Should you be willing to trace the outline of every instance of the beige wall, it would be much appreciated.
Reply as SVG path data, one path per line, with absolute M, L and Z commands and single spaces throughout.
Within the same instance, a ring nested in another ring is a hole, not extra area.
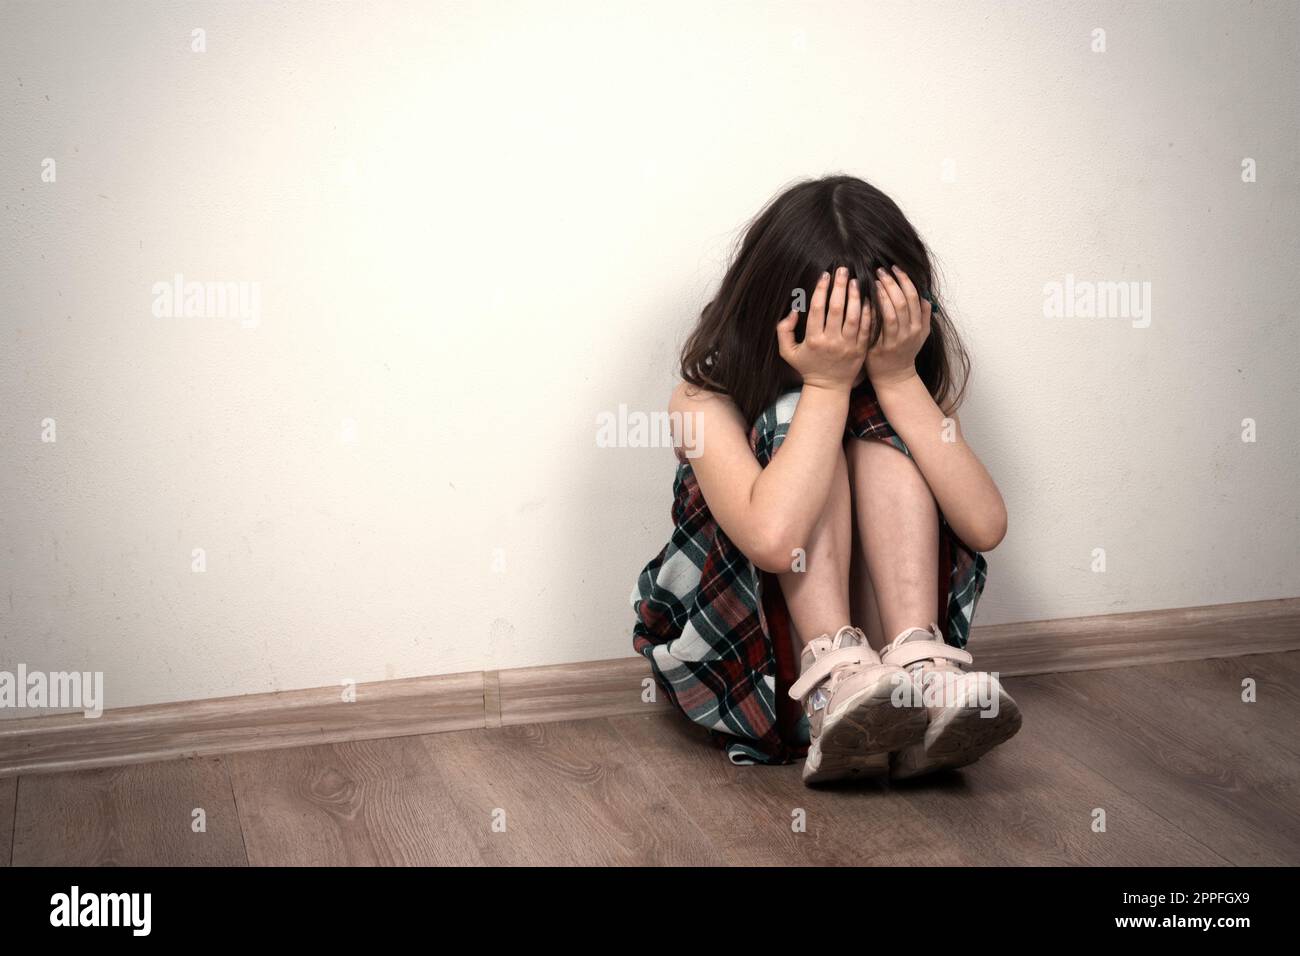
M 1011 535 L 995 554 L 981 623 L 1297 596 L 1297 263 L 1300 10 L 1292 3 L 565 3 L 11 4 L 0 5 L 0 309 L 0 666 L 104 671 L 109 706 L 629 655 L 630 582 L 667 534 L 672 452 L 596 446 L 600 412 L 661 409 L 674 379 L 674 352 L 717 278 L 737 229 L 784 182 L 838 170 L 865 176 L 895 196 L 937 251 L 978 370 L 963 421 L 1009 499 Z M 1066 278 L 1151 283 L 1150 326 L 1119 318 L 1044 318 L 1044 285 Z M 179 273 L 191 280 L 245 282 L 261 296 L 256 319 L 157 317 L 153 284 Z M 191 52 L 192 29 L 205 29 L 207 52 Z M 1245 157 L 1257 161 L 1258 182 L 1241 181 Z M 1257 442 L 1241 441 L 1242 419 L 1257 422 Z M 55 419 L 57 442 L 41 442 L 44 419 Z M 1106 573 L 1090 570 L 1097 547 L 1106 549 Z M 1091 51 L 1096 27 L 1106 30 L 1106 52 Z M 192 571 L 193 549 L 205 549 L 206 572 Z

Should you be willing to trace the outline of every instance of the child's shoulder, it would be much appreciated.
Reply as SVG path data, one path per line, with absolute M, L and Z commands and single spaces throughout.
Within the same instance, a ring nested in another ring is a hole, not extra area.
M 729 396 L 723 393 L 711 391 L 685 382 L 679 382 L 671 393 L 669 404 L 669 412 L 712 412 L 716 411 L 737 413 L 736 406 Z
M 747 443 L 750 430 L 740 410 L 731 397 L 724 393 L 709 390 L 686 382 L 681 382 L 674 388 L 669 401 L 669 416 L 675 431 L 701 438 L 706 431 L 727 445 L 741 445 Z

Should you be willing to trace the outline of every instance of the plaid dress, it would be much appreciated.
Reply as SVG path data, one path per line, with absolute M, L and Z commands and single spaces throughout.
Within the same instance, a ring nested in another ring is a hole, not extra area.
M 790 620 L 776 576 L 761 571 L 742 554 L 712 517 L 688 460 L 679 448 L 672 514 L 674 529 L 667 545 L 640 573 L 631 597 L 636 619 L 633 631 L 634 648 L 649 659 L 654 678 L 673 704 L 693 721 L 707 728 L 735 764 L 786 763 L 803 757 L 807 748 L 807 728 L 801 705 L 786 694 L 797 675 Z M 977 601 L 984 587 L 988 562 L 961 542 L 941 517 L 937 622 L 948 644 L 965 646 Z M 767 466 L 786 436 L 801 392 L 786 392 L 758 418 L 750 433 L 750 445 L 760 465 Z M 907 454 L 906 446 L 886 420 L 868 382 L 853 391 L 845 436 L 886 441 Z

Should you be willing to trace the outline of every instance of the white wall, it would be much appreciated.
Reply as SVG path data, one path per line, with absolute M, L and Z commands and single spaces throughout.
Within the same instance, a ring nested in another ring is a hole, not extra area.
M 1296 348 L 1300 11 L 1293 3 L 646 3 L 114 4 L 9 3 L 0 8 L 0 336 L 0 668 L 104 670 L 110 706 L 630 655 L 630 583 L 667 535 L 673 458 L 669 450 L 596 448 L 598 412 L 660 409 L 674 380 L 676 349 L 715 282 L 739 226 L 787 181 L 839 170 L 865 176 L 896 197 L 937 251 L 978 370 L 963 421 L 1010 503 L 1011 535 L 992 558 L 982 624 L 1300 595 Z M 1152 322 L 1043 318 L 1044 284 L 1065 277 L 1152 282 Z M 179 272 L 191 279 L 260 282 L 261 322 L 154 317 L 152 285 Z M 1242 158 L 1257 160 L 1258 182 L 1242 183 Z M 207 52 L 191 52 L 191 29 L 206 29 Z M 1107 573 L 1091 572 L 1093 548 L 1106 548 Z M 192 549 L 206 549 L 207 572 L 191 572 Z M 1240 440 L 1245 417 L 1257 420 L 1258 442 Z M 44 418 L 56 419 L 57 442 L 40 441 Z M 1090 50 L 1095 27 L 1106 29 L 1107 51 Z M 340 441 L 343 419 L 356 421 L 357 441 Z M 56 160 L 56 182 L 41 182 L 43 159 Z

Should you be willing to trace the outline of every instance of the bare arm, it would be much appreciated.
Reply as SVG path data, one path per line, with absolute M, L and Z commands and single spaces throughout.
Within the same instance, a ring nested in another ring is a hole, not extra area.
M 907 446 L 950 527 L 972 550 L 989 551 L 998 545 L 1006 533 L 1007 515 L 1003 498 L 988 472 L 964 439 L 955 415 L 950 418 L 936 403 L 915 371 L 915 355 L 929 333 L 930 302 L 921 300 L 909 278 L 899 269 L 893 277 L 881 270 L 877 284 L 882 313 L 882 336 L 868 361 L 869 374 L 884 415 Z
M 826 502 L 847 419 L 848 391 L 805 386 L 781 449 L 765 469 L 758 463 L 749 445 L 748 428 L 735 406 L 726 397 L 678 386 L 671 408 L 696 415 L 695 429 L 701 454 L 691 460 L 693 469 L 714 519 L 743 553 L 762 570 L 776 573 L 790 570 L 793 549 L 804 546 Z
M 680 385 L 674 393 L 671 410 L 698 416 L 694 430 L 699 446 L 692 451 L 692 466 L 713 516 L 727 535 L 756 566 L 773 573 L 789 570 L 794 549 L 805 546 L 829 496 L 836 458 L 840 456 L 853 381 L 865 360 L 868 322 L 862 321 L 860 293 L 855 283 L 848 283 L 847 270 L 838 270 L 833 284 L 825 275 L 812 296 L 805 339 L 797 344 L 793 337 L 799 313 L 793 311 L 776 326 L 783 357 L 803 375 L 804 386 L 784 443 L 766 468 L 760 466 L 748 444 L 749 426 L 728 398 Z

